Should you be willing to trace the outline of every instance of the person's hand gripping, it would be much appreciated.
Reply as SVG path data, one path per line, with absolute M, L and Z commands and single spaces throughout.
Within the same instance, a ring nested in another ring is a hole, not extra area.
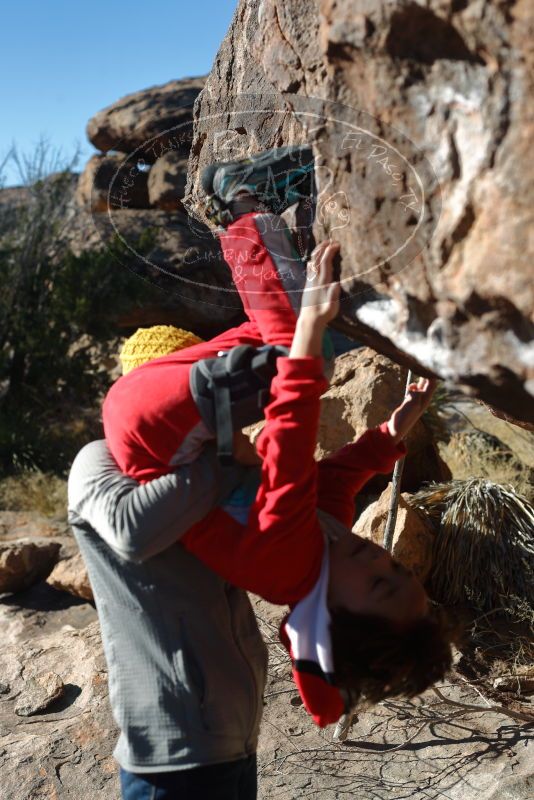
M 395 442 L 397 443 L 404 439 L 420 418 L 430 403 L 438 381 L 434 379 L 420 378 L 418 382 L 410 383 L 406 396 L 403 401 L 393 413 L 388 421 L 388 429 Z
M 322 355 L 322 341 L 324 332 L 329 322 L 336 317 L 339 311 L 340 293 L 340 287 L 339 282 L 333 280 L 334 265 L 334 259 L 339 250 L 339 242 L 323 241 L 315 248 L 307 265 L 307 276 L 306 285 L 303 292 L 302 304 L 290 353 L 290 358 L 295 358 L 312 356 L 316 357 Z

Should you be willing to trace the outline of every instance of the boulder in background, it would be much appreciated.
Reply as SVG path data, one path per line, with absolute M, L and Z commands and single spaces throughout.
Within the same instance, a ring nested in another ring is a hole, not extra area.
M 367 347 L 363 347 L 337 357 L 330 387 L 321 399 L 321 410 L 319 426 L 319 444 L 316 455 L 319 458 L 331 453 L 359 437 L 368 429 L 379 425 L 388 419 L 395 408 L 401 403 L 404 396 L 406 375 L 402 367 Z M 424 482 L 450 480 L 451 472 L 441 458 L 430 431 L 424 424 L 424 420 L 420 420 L 409 435 L 406 442 L 408 450 L 405 462 L 401 487 L 403 491 L 416 491 Z M 364 488 L 365 494 L 377 494 L 383 491 L 390 480 L 389 476 L 376 475 Z
M 183 206 L 181 202 L 185 192 L 187 177 L 187 167 L 188 157 L 177 151 L 172 150 L 161 156 L 151 168 L 148 174 L 148 193 L 150 206 L 169 211 L 173 211 Z
M 154 163 L 166 149 L 175 149 L 187 156 L 191 145 L 191 122 L 193 105 L 205 82 L 205 77 L 193 77 L 172 81 L 127 95 L 94 115 L 87 124 L 87 138 L 99 150 L 106 152 L 113 150 L 129 154 L 140 148 L 139 157 L 144 159 L 146 163 Z

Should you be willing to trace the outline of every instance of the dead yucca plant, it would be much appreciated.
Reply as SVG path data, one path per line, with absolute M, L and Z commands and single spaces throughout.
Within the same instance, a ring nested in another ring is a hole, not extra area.
M 430 580 L 433 597 L 446 604 L 467 603 L 485 611 L 501 608 L 516 618 L 534 624 L 534 507 L 509 486 L 497 484 L 487 479 L 472 478 L 431 485 L 414 495 L 411 502 L 429 517 L 437 533 L 433 553 L 433 567 Z

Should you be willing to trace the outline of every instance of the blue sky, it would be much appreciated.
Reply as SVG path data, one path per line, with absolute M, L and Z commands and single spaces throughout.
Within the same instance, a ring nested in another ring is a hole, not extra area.
M 154 4 L 132 0 L 125 2 L 94 0 L 13 0 L 2 7 L 2 32 L 0 36 L 0 104 L 2 123 L 0 127 L 0 163 L 14 142 L 22 153 L 30 154 L 42 135 L 67 157 L 72 155 L 78 142 L 82 146 L 81 165 L 94 150 L 85 137 L 85 125 L 93 114 L 126 94 L 173 79 L 207 73 L 231 20 L 238 0 L 155 0 Z M 13 169 L 6 174 L 6 186 L 19 183 Z

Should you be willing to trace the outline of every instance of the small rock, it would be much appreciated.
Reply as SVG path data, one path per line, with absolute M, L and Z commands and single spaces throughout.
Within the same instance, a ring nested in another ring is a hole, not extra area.
M 0 695 L 4 694 L 8 694 L 10 691 L 10 687 L 8 683 L 0 681 Z
M 0 543 L 0 594 L 6 592 L 15 592 L 27 588 L 49 574 L 57 560 L 61 545 L 57 542 L 44 540 L 19 539 L 14 541 Z
M 60 676 L 53 672 L 48 672 L 32 677 L 27 680 L 15 706 L 15 713 L 19 716 L 30 716 L 38 713 L 48 708 L 51 704 L 62 696 L 64 692 L 64 685 Z
M 93 601 L 93 594 L 86 568 L 81 554 L 77 553 L 76 555 L 58 562 L 50 574 L 47 579 L 47 583 L 56 589 L 67 592 L 75 596 L 89 601 Z
M 423 582 L 428 578 L 432 565 L 432 554 L 435 535 L 429 524 L 406 502 L 410 495 L 405 494 L 400 496 L 397 516 L 393 539 L 392 555 L 406 567 L 412 570 L 416 576 Z M 383 536 L 388 515 L 391 495 L 391 483 L 378 500 L 366 508 L 357 521 L 353 528 L 354 532 L 362 537 L 370 539 L 377 544 L 383 545 Z

